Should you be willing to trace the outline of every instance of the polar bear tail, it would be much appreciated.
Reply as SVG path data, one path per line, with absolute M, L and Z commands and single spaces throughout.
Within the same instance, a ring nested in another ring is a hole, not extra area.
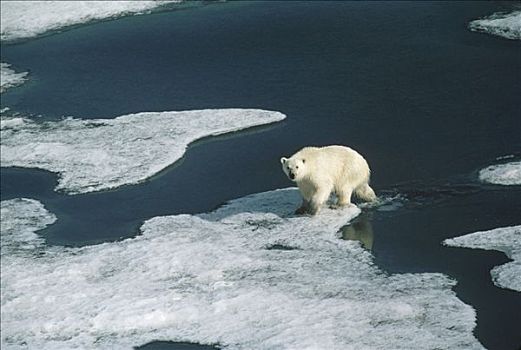
M 371 187 L 366 183 L 362 185 L 361 185 L 355 189 L 355 195 L 359 198 L 365 201 L 370 202 L 375 201 L 377 198 L 375 193 Z

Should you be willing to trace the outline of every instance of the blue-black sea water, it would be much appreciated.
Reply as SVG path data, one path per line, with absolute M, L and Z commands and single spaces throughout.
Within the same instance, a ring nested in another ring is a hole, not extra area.
M 20 71 L 30 71 L 30 82 L 2 94 L 2 105 L 34 118 L 50 120 L 70 116 L 81 118 L 110 118 L 136 112 L 238 107 L 276 110 L 288 115 L 282 124 L 194 143 L 181 161 L 143 184 L 97 193 L 71 196 L 54 192 L 57 176 L 41 170 L 1 168 L 1 200 L 23 196 L 40 200 L 59 220 L 42 232 L 48 243 L 75 246 L 115 240 L 135 235 L 144 220 L 159 215 L 206 212 L 229 200 L 249 194 L 292 185 L 281 172 L 279 159 L 307 145 L 347 144 L 361 152 L 371 164 L 373 186 L 379 195 L 400 198 L 394 210 L 365 209 L 363 215 L 345 230 L 345 237 L 363 237 L 375 256 L 375 263 L 388 273 L 441 272 L 457 279 L 456 294 L 477 310 L 476 336 L 487 349 L 517 349 L 521 344 L 521 294 L 492 285 L 490 269 L 509 260 L 500 252 L 445 247 L 440 244 L 447 237 L 521 223 L 521 188 L 517 187 L 486 186 L 477 181 L 477 171 L 506 155 L 521 156 L 521 42 L 469 31 L 469 21 L 512 7 L 510 2 L 314 2 L 230 2 L 103 22 L 28 41 L 2 46 L 1 58 Z

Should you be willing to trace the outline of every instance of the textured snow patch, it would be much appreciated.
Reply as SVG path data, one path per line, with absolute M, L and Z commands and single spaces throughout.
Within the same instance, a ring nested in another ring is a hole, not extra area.
M 521 161 L 515 161 L 504 164 L 492 165 L 479 171 L 479 177 L 481 181 L 494 184 L 503 185 L 521 185 Z
M 470 22 L 469 27 L 472 31 L 483 32 L 503 37 L 508 39 L 521 40 L 521 11 L 516 11 L 509 13 L 497 13 L 485 18 L 476 20 Z
M 56 30 L 65 27 L 92 21 L 145 12 L 159 6 L 178 1 L 64 1 L 7 1 L 3 0 L 1 3 L 2 10 L 0 14 L 0 40 L 13 40 L 37 36 L 51 30 Z
M 497 286 L 514 290 L 521 292 L 521 226 L 513 226 L 509 227 L 499 228 L 487 231 L 473 233 L 450 239 L 445 240 L 443 243 L 449 246 L 488 250 L 497 250 L 505 253 L 513 261 L 509 263 L 496 267 L 491 271 L 492 279 Z
M 0 151 L 2 166 L 13 166 L 39 168 L 59 173 L 60 177 L 57 189 L 73 194 L 103 190 L 141 182 L 172 164 L 183 156 L 189 143 L 201 138 L 227 133 L 255 126 L 273 123 L 284 119 L 285 115 L 278 112 L 250 109 L 215 109 L 177 112 L 148 112 L 121 116 L 114 119 L 101 119 L 85 120 L 69 118 L 61 121 L 40 123 L 20 118 L 2 118 Z
M 10 88 L 23 84 L 26 80 L 27 72 L 17 73 L 13 70 L 9 68 L 11 66 L 6 63 L 0 63 L 0 94 Z
M 185 341 L 204 344 L 217 344 L 230 349 L 483 349 L 472 333 L 475 323 L 475 310 L 459 300 L 451 290 L 455 282 L 440 273 L 386 275 L 373 264 L 371 254 L 355 242 L 338 239 L 338 230 L 361 211 L 355 207 L 339 210 L 324 209 L 318 217 L 295 217 L 291 215 L 300 202 L 298 189 L 286 189 L 257 194 L 236 200 L 210 214 L 157 217 L 145 222 L 137 238 L 81 248 L 59 248 L 33 256 L 3 255 L 2 274 L 1 349 L 29 348 L 42 349 L 56 348 L 109 349 L 129 348 L 155 340 Z M 293 248 L 282 250 L 269 248 L 277 245 Z

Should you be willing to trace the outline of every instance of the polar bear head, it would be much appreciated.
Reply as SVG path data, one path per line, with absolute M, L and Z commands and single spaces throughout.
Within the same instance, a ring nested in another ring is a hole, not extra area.
M 282 166 L 283 170 L 288 177 L 291 181 L 298 182 L 304 176 L 305 172 L 305 159 L 292 157 L 288 159 L 288 158 L 283 157 L 280 159 Z

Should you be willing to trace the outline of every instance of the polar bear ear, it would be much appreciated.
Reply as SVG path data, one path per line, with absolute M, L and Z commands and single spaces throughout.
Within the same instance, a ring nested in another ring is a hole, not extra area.
M 281 164 L 285 164 L 287 162 L 287 158 L 283 157 L 280 159 Z

